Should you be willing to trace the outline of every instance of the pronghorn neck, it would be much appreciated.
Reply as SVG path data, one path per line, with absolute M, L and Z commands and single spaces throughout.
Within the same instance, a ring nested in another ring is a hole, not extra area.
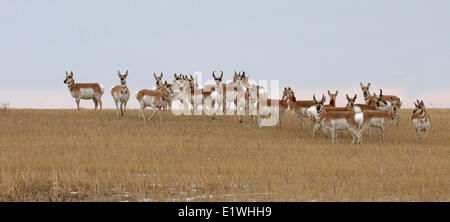
M 73 89 L 73 85 L 75 85 L 75 80 L 73 79 L 69 84 L 68 82 L 68 87 L 71 92 Z
M 366 103 L 367 104 L 371 104 L 369 103 L 373 100 L 373 96 L 371 96 L 369 90 L 367 96 L 364 97 L 364 99 Z
M 425 118 L 426 114 L 424 109 L 421 109 L 421 113 L 419 115 L 420 120 L 421 119 Z
M 330 99 L 330 101 L 329 105 L 330 105 L 334 107 L 336 106 L 335 101 L 336 103 L 335 98 L 333 95 Z

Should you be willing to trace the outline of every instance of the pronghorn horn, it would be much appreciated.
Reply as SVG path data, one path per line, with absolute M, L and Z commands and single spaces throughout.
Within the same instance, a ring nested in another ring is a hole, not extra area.
M 66 71 L 65 70 L 66 76 L 69 76 L 69 73 Z
M 317 103 L 318 103 L 316 99 L 315 94 L 313 94 L 313 99 L 317 105 Z
M 216 79 L 215 72 L 214 70 L 212 74 L 215 79 Z
M 155 80 L 157 78 L 156 73 L 154 73 Z
M 163 76 L 163 73 L 161 71 L 160 78 L 164 77 Z
M 73 72 L 72 70 L 70 76 L 73 76 Z
M 356 100 L 357 96 L 357 95 L 356 93 L 353 99 L 354 100 Z
M 351 100 L 349 96 L 347 95 L 349 94 L 346 94 L 346 98 L 349 102 Z
M 125 75 L 126 76 L 128 76 L 128 70 L 126 70 Z
M 221 75 L 220 77 L 221 79 L 223 75 L 223 71 L 221 71 Z
M 368 82 L 367 87 L 370 87 L 371 83 L 369 83 Z
M 378 89 L 380 90 L 380 95 L 379 93 L 381 99 L 382 95 L 382 89 Z
M 322 97 L 321 104 L 324 104 L 326 102 L 326 98 L 323 93 Z
M 328 91 L 328 95 L 331 96 L 331 94 L 329 90 Z
M 338 94 L 338 90 L 336 90 L 335 95 L 336 97 Z
M 361 89 L 363 86 L 362 82 L 361 81 L 360 83 Z

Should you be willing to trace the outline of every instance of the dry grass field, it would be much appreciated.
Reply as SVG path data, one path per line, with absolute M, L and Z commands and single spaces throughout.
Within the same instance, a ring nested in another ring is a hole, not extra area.
M 239 123 L 236 116 L 219 116 L 216 121 L 211 121 L 209 116 L 175 116 L 168 111 L 163 114 L 164 123 L 158 128 L 158 115 L 149 124 L 137 119 L 137 110 L 129 110 L 125 117 L 117 120 L 115 110 L 94 111 L 90 110 L 32 110 L 10 109 L 0 111 L 0 201 L 450 201 L 450 109 L 430 109 L 432 128 L 423 144 L 416 144 L 415 137 L 409 118 L 411 110 L 402 110 L 400 127 L 391 126 L 387 131 L 385 144 L 379 144 L 379 129 L 373 129 L 370 136 L 366 135 L 362 145 L 350 145 L 351 137 L 348 132 L 344 133 L 344 138 L 334 145 L 321 134 L 312 140 L 308 131 L 300 128 L 300 122 L 290 112 L 283 116 L 281 128 L 265 127 L 260 130 L 246 116 L 244 124 Z

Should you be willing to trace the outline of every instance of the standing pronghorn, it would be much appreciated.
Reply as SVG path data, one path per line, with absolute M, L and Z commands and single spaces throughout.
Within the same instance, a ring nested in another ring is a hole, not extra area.
M 80 105 L 79 107 L 80 99 L 88 100 L 92 99 L 94 103 L 95 107 L 96 111 L 99 103 L 100 106 L 100 110 L 102 110 L 102 105 L 101 96 L 102 96 L 104 92 L 104 88 L 101 84 L 97 83 L 75 83 L 75 81 L 73 77 L 73 72 L 71 71 L 70 75 L 66 70 L 66 78 L 63 82 L 68 85 L 68 88 L 71 94 L 75 99 L 78 111 L 79 109 L 80 111 Z
M 391 107 L 389 111 L 373 110 L 369 110 L 363 111 L 363 115 L 364 119 L 363 125 L 360 131 L 362 135 L 369 127 L 375 127 L 380 128 L 380 142 L 384 142 L 384 133 L 386 129 L 392 125 L 393 120 L 397 118 L 397 114 L 399 109 L 399 105 L 396 101 Z M 380 96 L 377 100 L 382 100 Z
M 145 122 L 147 121 L 144 114 L 144 109 L 149 106 L 154 110 L 152 115 L 151 116 L 148 121 L 150 121 L 154 116 L 157 111 L 160 118 L 160 124 L 162 120 L 161 113 L 157 110 L 161 109 L 166 106 L 166 104 L 168 101 L 170 96 L 170 92 L 164 84 L 163 84 L 155 90 L 141 89 L 136 95 L 136 97 L 140 105 L 139 116 L 140 119 L 142 117 Z
M 121 115 L 122 117 L 124 114 L 126 109 L 127 103 L 130 97 L 130 92 L 128 88 L 126 83 L 126 79 L 128 75 L 128 70 L 126 70 L 126 72 L 123 76 L 118 70 L 118 75 L 120 79 L 121 83 L 121 85 L 117 85 L 112 88 L 111 90 L 111 94 L 114 100 L 116 106 L 117 112 L 117 116 Z M 120 109 L 119 106 L 119 102 L 120 104 Z
M 348 129 L 351 133 L 353 138 L 351 144 L 354 144 L 356 139 L 358 144 L 362 143 L 361 142 L 361 135 L 360 131 L 359 131 L 364 119 L 363 114 L 359 112 L 347 111 L 326 111 L 324 107 L 325 100 L 325 96 L 322 96 L 322 99 L 319 103 L 316 99 L 314 94 L 313 97 L 321 125 L 325 128 L 330 131 L 332 138 L 332 143 L 335 144 L 336 132 L 337 130 L 341 130 Z
M 313 100 L 296 100 L 296 98 L 294 94 L 294 91 L 289 87 L 284 89 L 283 96 L 287 98 L 288 102 L 289 108 L 295 116 L 301 120 L 301 125 L 302 129 L 303 127 L 304 118 L 312 119 L 310 116 L 309 109 L 316 104 Z M 313 123 L 312 121 L 310 124 L 310 128 L 312 127 Z
M 411 117 L 411 121 L 416 133 L 416 139 L 417 143 L 418 143 L 425 139 L 428 133 L 430 126 L 430 118 L 425 108 L 425 106 L 423 100 L 419 101 L 418 99 L 415 103 L 414 102 L 415 108 L 412 113 Z M 421 135 L 422 133 L 423 131 L 423 136 Z

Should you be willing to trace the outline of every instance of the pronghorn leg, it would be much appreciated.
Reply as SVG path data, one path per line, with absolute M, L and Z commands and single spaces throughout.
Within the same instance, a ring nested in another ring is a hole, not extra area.
M 97 99 L 96 97 L 96 99 L 100 106 L 100 110 L 102 110 L 102 103 L 100 95 Z
M 382 125 L 380 128 L 380 143 L 383 143 L 384 141 L 384 128 Z
M 120 102 L 120 113 L 122 117 L 124 114 L 124 107 L 123 109 L 124 105 L 124 102 Z
M 425 129 L 421 140 L 424 140 L 426 137 L 428 133 L 429 129 Z
M 148 121 L 151 121 L 156 113 L 157 112 L 157 108 L 153 108 L 153 112 L 151 116 Z
M 76 99 L 76 101 L 77 109 L 80 110 L 80 99 Z
M 420 130 L 417 128 L 415 128 L 416 136 L 416 140 L 418 144 L 420 141 Z
M 397 113 L 396 120 L 396 127 L 400 126 L 399 125 L 400 117 Z
M 94 106 L 95 110 L 97 110 L 98 104 L 97 100 L 95 99 L 97 98 L 93 98 Z
M 319 131 L 321 127 L 321 124 L 318 122 L 317 122 L 314 127 L 312 131 L 312 138 L 314 138 L 314 137 L 318 130 Z M 325 126 L 324 129 L 325 131 Z M 326 133 L 325 134 L 326 136 Z
M 123 114 L 125 114 L 127 103 L 127 101 L 126 101 L 122 104 L 124 105 L 123 110 Z
M 332 139 L 332 144 L 335 144 L 335 136 L 336 138 L 335 130 L 336 132 L 335 128 L 330 128 L 330 132 Z
M 115 99 L 114 100 L 116 106 L 117 116 L 119 116 L 119 108 L 118 101 L 119 100 Z

